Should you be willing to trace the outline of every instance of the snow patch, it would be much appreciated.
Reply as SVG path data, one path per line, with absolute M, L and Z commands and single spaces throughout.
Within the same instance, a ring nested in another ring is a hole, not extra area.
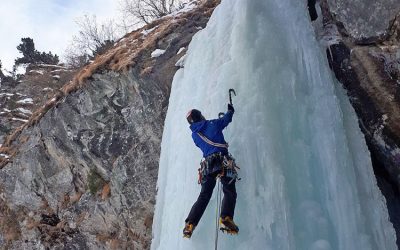
M 178 55 L 187 48 L 183 47 L 182 47 L 178 50 L 177 55 Z
M 142 31 L 141 30 L 141 34 L 143 34 L 143 36 L 146 36 L 158 27 L 156 26 L 150 29 L 147 29 L 146 31 L 146 29 Z
M 151 54 L 151 57 L 154 58 L 158 57 L 162 55 L 166 52 L 166 50 L 158 49 L 154 50 Z
M 24 123 L 28 122 L 28 120 L 17 118 L 12 118 L 13 121 L 19 121 Z
M 0 154 L 1 159 L 2 158 L 9 159 L 10 157 L 11 156 L 1 153 Z
M 25 114 L 31 115 L 32 113 L 30 110 L 22 108 L 19 108 L 15 109 L 15 110 Z
M 20 100 L 15 103 L 22 104 L 33 104 L 33 99 L 31 98 L 25 98 L 27 99 Z
M 69 69 L 57 69 L 52 71 L 51 72 L 51 73 L 55 73 L 66 72 L 73 71 Z
M 68 68 L 64 66 L 57 65 L 47 64 L 38 64 L 39 67 L 46 68 L 53 68 L 64 69 L 68 70 Z
M 184 55 L 176 62 L 175 66 L 182 68 L 184 67 L 185 62 L 186 58 L 186 54 Z
M 180 9 L 175 11 L 172 13 L 168 15 L 166 15 L 167 17 L 170 16 L 170 17 L 177 16 L 183 13 L 188 12 L 192 10 L 197 7 L 197 1 L 193 1 L 188 3 L 183 3 L 183 8 Z
M 44 70 L 31 70 L 27 73 L 34 73 L 42 75 L 44 74 Z

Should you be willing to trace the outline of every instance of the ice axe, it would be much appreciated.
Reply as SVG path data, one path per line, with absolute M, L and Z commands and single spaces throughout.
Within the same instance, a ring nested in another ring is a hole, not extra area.
M 233 93 L 235 97 L 236 95 L 236 93 L 234 89 L 229 89 L 229 100 L 231 105 L 233 105 L 232 100 L 232 93 Z M 224 116 L 224 113 L 222 112 L 221 111 L 218 115 L 219 119 L 220 118 Z
M 229 89 L 229 96 L 230 104 L 233 105 L 232 100 L 232 95 L 231 97 L 232 93 L 236 96 L 236 93 L 234 89 Z

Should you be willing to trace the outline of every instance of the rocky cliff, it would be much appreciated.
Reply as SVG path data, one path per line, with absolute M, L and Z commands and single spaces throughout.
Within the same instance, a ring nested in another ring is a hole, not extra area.
M 69 248 L 86 249 L 148 249 L 150 244 L 152 219 L 155 200 L 158 162 L 162 132 L 172 78 L 178 67 L 183 67 L 185 51 L 193 35 L 205 26 L 218 1 L 202 1 L 180 13 L 163 18 L 125 36 L 108 51 L 82 70 L 70 81 L 57 74 L 57 69 L 31 68 L 28 73 L 38 87 L 26 88 L 21 82 L 20 89 L 2 88 L 0 95 L 0 137 L 7 135 L 0 149 L 0 246 L 9 249 Z M 347 90 L 353 105 L 359 116 L 360 125 L 366 137 L 380 186 L 387 199 L 391 218 L 398 232 L 400 228 L 399 176 L 400 170 L 400 110 L 399 78 L 400 4 L 397 0 L 358 1 L 322 0 L 315 6 L 315 0 L 309 0 L 310 13 L 317 29 L 317 36 L 327 48 L 327 57 L 336 76 Z M 29 98 L 33 99 L 32 104 L 18 102 Z
M 67 82 L 71 80 L 76 71 L 60 65 L 33 64 L 26 67 L 26 72 L 17 83 L 11 78 L 3 77 L 0 84 L 0 144 L 4 141 L 4 137 L 16 128 L 25 123 L 33 112 L 41 106 L 61 87 Z
M 319 4 L 321 17 L 314 22 L 320 22 L 321 26 L 317 28 L 317 35 L 327 49 L 327 57 L 331 67 L 338 80 L 343 84 L 358 115 L 360 127 L 365 135 L 372 159 L 379 186 L 386 198 L 391 219 L 397 231 L 397 238 L 400 239 L 400 155 L 400 2 L 395 0 L 361 1 L 323 0 Z
M 161 138 L 172 78 L 178 67 L 182 67 L 185 51 L 193 35 L 205 26 L 218 1 L 207 1 L 192 4 L 176 15 L 170 15 L 125 36 L 108 51 L 78 73 L 73 80 L 62 87 L 21 126 L 7 136 L 0 150 L 0 217 L 0 246 L 12 249 L 64 248 L 83 249 L 148 249 L 151 238 L 151 229 L 155 198 Z

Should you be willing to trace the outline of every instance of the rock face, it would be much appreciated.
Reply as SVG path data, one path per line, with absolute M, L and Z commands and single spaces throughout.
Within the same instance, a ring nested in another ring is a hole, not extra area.
M 391 22 L 399 12 L 400 6 L 400 1 L 396 0 L 357 0 L 353 1 L 341 0 L 328 0 L 329 8 L 330 11 L 338 22 L 342 23 L 349 36 L 355 39 L 360 43 L 373 42 L 376 38 L 380 38 L 387 35 L 388 28 Z
M 65 249 L 148 249 L 150 245 L 152 220 L 155 202 L 156 184 L 162 132 L 173 75 L 177 71 L 176 62 L 185 54 L 181 48 L 187 47 L 193 35 L 205 26 L 213 10 L 220 1 L 207 1 L 196 6 L 190 11 L 167 17 L 125 36 L 110 50 L 85 68 L 68 84 L 63 87 L 40 109 L 35 111 L 27 123 L 7 137 L 0 152 L 9 154 L 9 159 L 3 159 L 0 175 L 0 244 L 11 249 L 33 249 L 46 248 Z M 159 57 L 150 57 L 156 49 L 165 50 Z
M 2 82 L 0 88 L 0 145 L 3 141 L 5 136 L 10 132 L 27 121 L 32 113 L 42 105 L 66 82 L 70 81 L 75 72 L 75 71 L 59 65 L 50 65 L 41 64 L 37 65 L 29 65 L 26 69 L 26 73 L 18 83 L 9 82 L 6 77 Z
M 345 1 L 321 0 L 323 31 L 322 38 L 327 46 L 327 54 L 331 67 L 337 78 L 344 86 L 359 117 L 359 124 L 365 135 L 372 159 L 376 176 L 381 189 L 387 200 L 390 216 L 397 232 L 398 246 L 400 238 L 400 201 L 399 197 L 400 183 L 400 2 L 388 0 L 370 1 Z

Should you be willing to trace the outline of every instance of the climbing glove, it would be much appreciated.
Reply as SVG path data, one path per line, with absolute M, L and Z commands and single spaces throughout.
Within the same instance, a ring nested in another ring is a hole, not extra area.
M 234 105 L 228 104 L 228 111 L 236 112 L 235 111 L 235 110 L 233 106 Z

